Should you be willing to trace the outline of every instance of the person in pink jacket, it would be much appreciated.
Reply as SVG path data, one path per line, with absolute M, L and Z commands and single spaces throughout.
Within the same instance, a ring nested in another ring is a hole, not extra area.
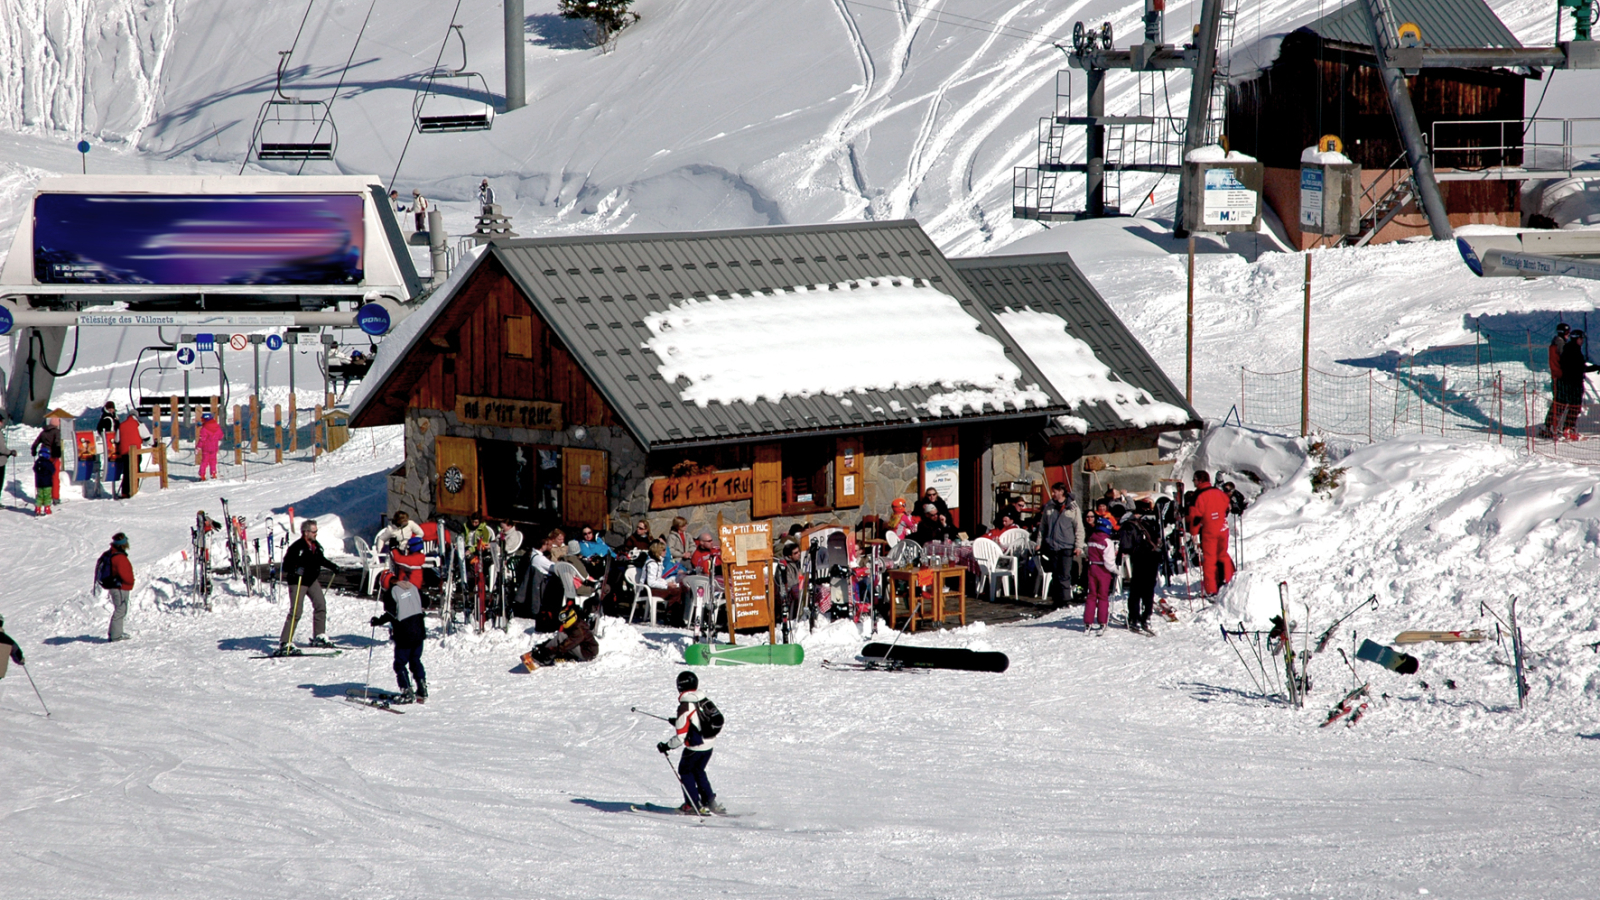
M 223 430 L 221 426 L 210 413 L 204 413 L 202 423 L 198 431 L 196 440 L 199 456 L 199 476 L 202 481 L 206 479 L 208 470 L 212 479 L 217 479 L 217 464 L 219 449 L 223 439 Z

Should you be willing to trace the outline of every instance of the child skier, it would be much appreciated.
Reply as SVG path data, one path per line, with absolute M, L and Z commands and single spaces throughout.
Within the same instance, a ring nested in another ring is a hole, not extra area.
M 34 514 L 38 516 L 52 514 L 52 492 L 56 471 L 50 447 L 40 446 L 38 450 L 38 455 L 33 466 L 36 491 L 36 500 Z
M 385 612 L 369 620 L 372 626 L 390 625 L 394 651 L 393 667 L 401 693 L 399 703 L 425 702 L 428 695 L 425 672 L 421 658 L 426 632 L 420 594 L 415 583 L 421 581 L 422 538 L 412 538 L 406 552 L 401 554 L 397 546 L 390 556 L 394 570 L 385 574 L 380 594 Z M 415 677 L 416 688 L 414 693 L 408 672 Z
M 674 723 L 676 732 L 670 741 L 658 743 L 657 748 L 664 756 L 672 749 L 683 748 L 677 772 L 688 801 L 679 810 L 685 814 L 696 815 L 725 814 L 726 809 L 717 801 L 705 771 L 712 755 L 715 737 L 703 736 L 699 704 L 707 698 L 698 688 L 698 678 L 692 671 L 683 671 L 677 677 L 676 683 L 679 691 L 679 704 Z
M 583 662 L 592 661 L 598 654 L 598 643 L 585 618 L 575 603 L 568 599 L 557 615 L 558 630 L 524 656 L 523 661 L 530 671 L 539 666 L 548 666 L 557 661 L 568 661 Z
M 219 449 L 223 439 L 223 429 L 211 413 L 205 413 L 201 416 L 203 421 L 197 433 L 196 443 L 199 460 L 199 480 L 206 480 L 208 471 L 213 481 L 218 477 L 217 466 Z
M 1097 502 L 1090 536 L 1087 543 L 1088 577 L 1088 589 L 1085 602 L 1084 621 L 1086 634 L 1103 635 L 1108 617 L 1110 591 L 1118 565 L 1118 543 L 1114 533 L 1118 530 L 1117 522 L 1110 514 L 1108 505 L 1104 500 Z

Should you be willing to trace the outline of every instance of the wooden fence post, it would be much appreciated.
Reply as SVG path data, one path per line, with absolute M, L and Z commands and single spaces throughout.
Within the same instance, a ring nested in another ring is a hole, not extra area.
M 253 456 L 259 452 L 259 433 L 260 405 L 258 396 L 252 395 L 249 402 L 250 416 L 250 451 Z
M 171 450 L 178 451 L 180 447 L 181 430 L 179 426 L 179 400 L 176 394 L 169 397 L 169 418 L 172 424 L 172 431 L 170 444 Z

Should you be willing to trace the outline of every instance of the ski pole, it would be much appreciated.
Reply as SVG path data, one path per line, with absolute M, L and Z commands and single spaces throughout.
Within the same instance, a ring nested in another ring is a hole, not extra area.
M 28 667 L 24 666 L 22 667 L 42 706 L 45 710 L 47 718 L 51 715 L 47 705 L 43 699 Z
M 643 715 L 666 722 L 671 723 L 675 720 L 670 718 L 661 716 L 641 710 L 636 707 L 630 707 L 631 712 Z
M 677 769 L 672 766 L 670 757 L 666 751 L 662 751 L 661 755 L 673 774 L 675 780 L 679 784 L 681 792 L 687 805 L 694 809 L 696 815 L 704 818 L 704 814 L 701 813 L 699 807 L 695 805 L 689 794 L 687 787 Z
M 364 698 L 370 698 L 370 681 L 373 652 L 375 645 L 375 632 L 376 626 L 372 626 L 369 635 L 369 649 L 367 669 L 364 685 Z

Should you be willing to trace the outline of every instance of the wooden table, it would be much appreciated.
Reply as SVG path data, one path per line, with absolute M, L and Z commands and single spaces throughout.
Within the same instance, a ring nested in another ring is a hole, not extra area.
M 906 568 L 890 570 L 887 574 L 889 579 L 888 614 L 890 628 L 897 627 L 898 602 L 900 595 L 899 584 L 906 587 L 906 615 L 909 619 L 908 630 L 915 633 L 919 618 L 941 624 L 953 615 L 958 616 L 961 625 L 966 625 L 965 593 L 967 568 L 959 566 L 914 569 Z M 956 586 L 951 590 L 952 579 Z

